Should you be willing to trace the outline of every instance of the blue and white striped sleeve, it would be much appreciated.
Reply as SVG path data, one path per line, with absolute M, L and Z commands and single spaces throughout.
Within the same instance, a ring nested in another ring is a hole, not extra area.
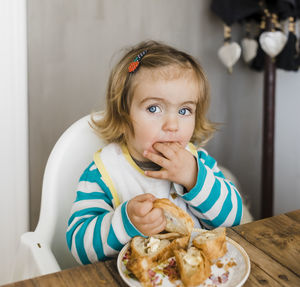
M 197 183 L 189 192 L 182 195 L 183 200 L 187 203 L 191 211 L 200 221 L 204 226 L 209 229 L 221 226 L 229 227 L 240 224 L 242 216 L 242 200 L 240 195 L 233 183 L 226 179 L 221 171 L 218 167 L 216 161 L 204 150 L 200 150 L 198 153 L 198 170 Z
M 67 229 L 66 236 L 68 246 L 76 260 L 81 264 L 88 264 L 93 262 L 105 260 L 119 253 L 123 246 L 133 237 L 138 235 L 143 236 L 135 227 L 131 222 L 127 214 L 127 201 L 122 203 L 114 209 L 113 206 L 113 198 L 108 188 L 103 181 L 99 172 L 93 161 L 82 175 L 79 182 L 76 199 L 73 203 Z

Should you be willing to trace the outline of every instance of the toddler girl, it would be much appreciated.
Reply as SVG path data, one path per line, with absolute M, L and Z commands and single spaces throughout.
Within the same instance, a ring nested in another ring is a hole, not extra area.
M 106 99 L 107 108 L 100 119 L 92 115 L 91 125 L 108 144 L 95 154 L 93 161 L 82 174 L 77 191 L 77 196 L 72 208 L 66 237 L 69 248 L 78 262 L 85 264 L 105 259 L 117 254 L 126 243 L 134 236 L 151 236 L 164 230 L 166 222 L 162 209 L 153 208 L 153 201 L 157 198 L 167 198 L 190 214 L 195 223 L 195 227 L 211 229 L 220 226 L 231 226 L 239 224 L 242 216 L 242 203 L 240 195 L 233 184 L 225 179 L 216 162 L 203 148 L 197 150 L 192 142 L 200 147 L 207 141 L 215 129 L 213 124 L 206 119 L 206 115 L 209 103 L 209 93 L 206 77 L 201 67 L 192 56 L 161 43 L 150 41 L 141 43 L 128 51 L 112 71 L 109 79 Z

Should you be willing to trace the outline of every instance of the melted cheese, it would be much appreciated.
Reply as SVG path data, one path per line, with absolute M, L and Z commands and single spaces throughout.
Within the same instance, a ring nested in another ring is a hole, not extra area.
M 183 259 L 186 263 L 192 266 L 197 266 L 202 260 L 201 256 L 198 255 L 200 255 L 196 250 L 194 247 L 191 247 L 184 256 Z
M 160 244 L 160 240 L 156 238 L 152 237 L 150 237 L 148 242 L 146 246 L 146 250 L 149 255 L 150 251 L 152 253 L 157 251 L 158 249 Z

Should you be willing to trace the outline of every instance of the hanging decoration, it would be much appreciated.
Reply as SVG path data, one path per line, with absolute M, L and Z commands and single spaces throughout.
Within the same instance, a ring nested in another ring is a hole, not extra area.
M 288 71 L 297 71 L 300 64 L 299 48 L 300 50 L 300 41 L 297 37 L 295 26 L 297 19 L 300 19 L 300 0 L 212 0 L 211 5 L 211 10 L 222 19 L 225 25 L 230 27 L 236 23 L 246 23 L 246 36 L 241 39 L 240 45 L 236 42 L 225 42 L 218 52 L 218 56 L 223 63 L 230 71 L 237 60 L 239 47 L 241 48 L 244 61 L 248 64 L 250 68 L 259 71 L 263 71 L 265 55 L 272 57 L 275 62 L 276 67 Z M 289 21 L 289 25 L 288 34 L 280 28 L 282 21 Z M 272 30 L 265 31 L 266 21 L 266 17 L 271 18 L 272 24 Z M 257 36 L 250 35 L 249 31 L 255 29 L 252 27 L 260 25 L 260 30 Z
M 281 69 L 288 71 L 297 71 L 299 67 L 298 59 L 298 54 L 296 44 L 297 46 L 297 39 L 296 34 L 294 17 L 289 17 L 288 22 L 288 39 L 286 44 L 284 48 L 281 53 L 277 56 L 276 61 L 276 66 Z
M 273 58 L 277 56 L 282 50 L 286 44 L 287 38 L 285 34 L 279 31 L 273 31 L 269 32 L 263 32 L 259 39 L 260 44 L 264 52 Z
M 261 34 L 259 38 L 259 42 L 264 52 L 270 56 L 272 58 L 276 57 L 283 49 L 287 41 L 287 37 L 283 32 L 279 30 L 275 30 L 275 26 L 276 24 L 277 18 L 276 14 L 272 14 L 271 20 L 272 26 L 271 31 L 266 31 Z M 268 10 L 265 11 L 267 17 L 270 17 Z
M 234 42 L 231 41 L 231 29 L 228 25 L 224 25 L 224 43 L 222 47 L 218 50 L 218 56 L 221 61 L 227 68 L 230 74 L 231 72 L 232 74 L 232 69 L 234 64 L 237 62 L 240 57 L 241 53 L 241 48 L 238 43 Z
M 274 153 L 275 101 L 276 79 L 276 68 L 292 71 L 298 70 L 300 63 L 300 39 L 297 37 L 294 22 L 299 21 L 300 15 L 300 0 L 212 0 L 211 5 L 211 10 L 222 19 L 225 24 L 232 27 L 236 23 L 255 23 L 253 26 L 260 24 L 260 29 L 259 33 L 256 37 L 258 45 L 256 56 L 253 48 L 256 45 L 248 41 L 249 37 L 245 36 L 247 40 L 241 42 L 243 50 L 243 57 L 250 68 L 259 71 L 264 71 L 263 92 L 263 133 L 262 158 L 261 213 L 262 217 L 268 217 L 273 215 L 274 189 Z M 288 19 L 289 23 L 288 37 L 281 28 L 281 23 Z M 297 41 L 299 46 L 296 48 Z
M 245 62 L 248 63 L 252 61 L 256 56 L 257 54 L 258 44 L 256 40 L 254 39 L 248 38 L 244 38 L 241 42 L 242 47 L 243 51 L 243 57 Z
M 258 44 L 256 40 L 254 39 L 248 38 L 244 38 L 241 42 L 242 47 L 243 51 L 243 57 L 245 62 L 248 63 L 252 61 L 256 56 L 257 54 Z
M 265 54 L 258 42 L 258 47 L 257 53 L 255 58 L 253 60 L 250 67 L 255 70 L 258 71 L 262 71 L 264 67 L 264 64 Z M 259 32 L 256 38 L 258 40 L 261 34 L 265 32 L 266 27 L 266 23 L 265 16 L 263 16 L 261 20 L 259 28 Z
M 258 43 L 253 37 L 252 39 L 250 28 L 250 24 L 248 21 L 245 25 L 246 35 L 246 37 L 242 39 L 241 44 L 242 48 L 242 52 L 243 58 L 246 63 L 250 63 L 256 56 L 257 55 Z

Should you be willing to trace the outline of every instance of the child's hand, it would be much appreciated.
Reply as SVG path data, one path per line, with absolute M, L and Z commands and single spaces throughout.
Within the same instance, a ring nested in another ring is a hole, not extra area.
M 197 179 L 197 173 L 198 171 L 197 162 L 193 155 L 178 143 L 175 142 L 171 143 L 155 143 L 152 147 L 162 155 L 159 155 L 145 150 L 143 156 L 162 167 L 161 171 L 145 171 L 146 175 L 154 178 L 165 179 L 172 181 L 179 184 L 183 185 L 188 191 L 193 188 L 196 183 Z
M 131 221 L 138 230 L 145 235 L 150 236 L 159 233 L 164 230 L 166 224 L 166 220 L 164 215 L 162 209 L 158 208 L 153 208 L 153 202 L 156 198 L 151 194 L 150 193 L 139 195 L 131 199 L 128 203 L 127 208 L 127 212 L 129 217 Z

